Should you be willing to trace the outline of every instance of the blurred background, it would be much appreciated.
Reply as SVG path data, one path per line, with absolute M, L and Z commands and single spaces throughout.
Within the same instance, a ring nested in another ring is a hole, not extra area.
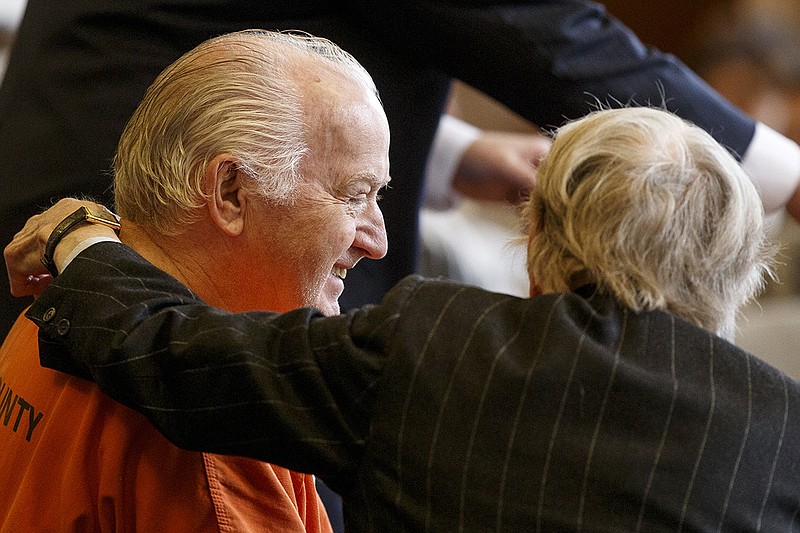
M 800 143 L 800 2 L 783 0 L 610 0 L 604 2 L 609 12 L 630 26 L 644 42 L 676 55 L 731 101 L 750 115 Z M 446 276 L 511 294 L 527 295 L 527 278 L 524 267 L 524 250 L 513 240 L 518 237 L 515 208 L 503 205 L 479 203 L 457 199 L 448 209 L 425 209 L 422 214 L 423 246 L 421 264 L 425 274 Z M 763 296 L 743 314 L 736 343 L 782 369 L 795 378 L 800 380 L 800 358 L 795 355 L 800 343 L 800 291 L 800 225 L 778 213 L 770 221 L 781 250 L 778 279 L 770 282 Z M 510 131 L 535 131 L 538 127 L 527 122 L 487 97 L 456 81 L 451 97 L 449 112 L 482 128 Z M 15 30 L 23 14 L 26 0 L 0 0 L 0 80 L 4 71 Z
M 14 32 L 20 21 L 25 7 L 25 0 L 0 0 L 0 80 L 5 70 L 8 58 L 8 54 L 12 43 Z

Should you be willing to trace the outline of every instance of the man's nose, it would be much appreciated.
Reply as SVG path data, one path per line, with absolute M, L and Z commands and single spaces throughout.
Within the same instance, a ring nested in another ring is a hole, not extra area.
M 356 239 L 354 245 L 362 250 L 365 257 L 373 259 L 381 259 L 386 255 L 388 247 L 387 238 L 383 215 L 377 203 L 373 202 L 370 206 L 363 214 L 357 229 Z

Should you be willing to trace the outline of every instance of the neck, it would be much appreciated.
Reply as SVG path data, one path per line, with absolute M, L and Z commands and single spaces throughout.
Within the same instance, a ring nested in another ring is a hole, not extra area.
M 218 262 L 210 261 L 209 258 L 214 258 L 215 240 L 211 233 L 203 230 L 198 223 L 177 236 L 165 236 L 123 218 L 121 222 L 120 239 L 155 266 L 169 274 L 188 287 L 208 304 L 222 309 L 235 310 L 235 301 L 219 286 L 220 274 L 217 270 Z M 194 238 L 192 234 L 203 231 L 203 238 Z

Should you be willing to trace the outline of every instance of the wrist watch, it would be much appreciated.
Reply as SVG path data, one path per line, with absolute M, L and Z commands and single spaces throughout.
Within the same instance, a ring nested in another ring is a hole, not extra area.
M 64 219 L 58 224 L 50 235 L 46 244 L 45 250 L 41 261 L 53 278 L 59 274 L 53 258 L 54 253 L 57 246 L 63 237 L 79 225 L 85 222 L 95 224 L 99 224 L 111 228 L 118 233 L 120 229 L 119 217 L 104 207 L 100 209 L 94 207 L 82 206 Z

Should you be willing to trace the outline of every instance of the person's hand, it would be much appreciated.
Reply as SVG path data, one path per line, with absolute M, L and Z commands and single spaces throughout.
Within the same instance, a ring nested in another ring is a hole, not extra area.
M 102 207 L 90 201 L 67 198 L 61 200 L 46 211 L 29 219 L 24 227 L 5 248 L 4 254 L 12 295 L 17 296 L 37 296 L 45 289 L 52 279 L 43 264 L 42 259 L 49 236 L 61 221 L 82 206 Z M 111 229 L 91 224 L 85 224 L 66 235 L 56 250 L 56 263 L 58 264 L 59 255 L 66 256 L 78 242 L 90 237 L 114 235 Z
M 480 200 L 500 202 L 518 203 L 526 197 L 536 178 L 536 169 L 540 161 L 549 151 L 551 144 L 550 138 L 542 134 L 527 134 L 487 131 L 474 141 L 466 151 L 453 178 L 453 188 L 461 194 Z
M 788 201 L 786 205 L 786 209 L 789 214 L 793 217 L 795 221 L 800 222 L 800 185 L 798 187 Z

